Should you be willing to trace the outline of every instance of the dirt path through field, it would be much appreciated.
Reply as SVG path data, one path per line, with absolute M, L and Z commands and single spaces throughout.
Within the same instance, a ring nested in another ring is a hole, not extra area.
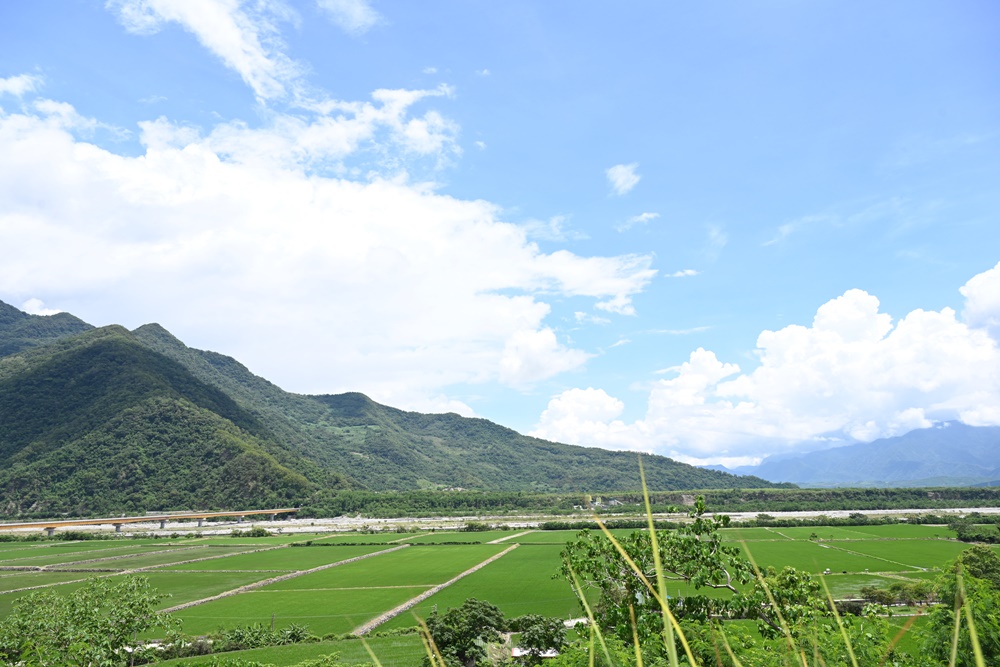
M 364 635 L 398 615 L 412 608 L 442 590 L 457 582 L 467 576 L 485 567 L 518 547 L 515 543 L 503 551 L 485 560 L 444 583 L 434 587 L 398 606 L 382 614 L 353 630 L 351 634 L 359 636 Z
M 487 542 L 487 544 L 499 544 L 522 536 L 536 531 L 532 530 L 528 530 L 526 531 L 520 532 L 512 535 L 506 536 Z
M 410 546 L 404 544 L 387 549 L 312 568 L 307 570 L 297 571 L 242 586 L 216 595 L 185 603 L 162 610 L 167 613 L 171 613 L 238 594 L 261 587 L 346 564 L 352 563 L 364 559 L 385 554 L 406 548 Z

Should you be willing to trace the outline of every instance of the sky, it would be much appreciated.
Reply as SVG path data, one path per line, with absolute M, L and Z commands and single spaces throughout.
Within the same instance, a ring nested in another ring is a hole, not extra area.
M 358 391 L 401 409 L 484 417 L 532 435 L 574 444 L 659 453 L 692 463 L 753 464 L 765 456 L 875 440 L 954 419 L 975 425 L 1000 425 L 1000 9 L 996 2 L 743 0 L 708 3 L 486 0 L 59 0 L 53 3 L 7 2 L 0 13 L 0 300 L 37 315 L 67 311 L 95 325 L 160 323 L 190 346 L 225 353 L 288 391 L 313 394 Z

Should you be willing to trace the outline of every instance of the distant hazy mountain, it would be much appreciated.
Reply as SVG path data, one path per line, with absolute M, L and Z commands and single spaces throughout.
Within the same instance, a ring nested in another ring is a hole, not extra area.
M 601 492 L 638 489 L 639 477 L 635 454 L 566 445 L 524 436 L 487 420 L 464 418 L 454 414 L 419 414 L 383 406 L 356 392 L 325 397 L 290 394 L 252 373 L 231 357 L 189 348 L 156 323 L 130 331 L 118 326 L 95 328 L 66 313 L 47 317 L 29 315 L 0 302 L 0 515 L 107 512 L 296 504 L 329 489 L 364 488 L 376 490 L 452 488 L 516 491 Z M 655 490 L 774 487 L 764 480 L 701 469 L 658 456 L 646 456 L 644 462 L 649 486 Z
M 760 465 L 736 468 L 729 472 L 756 475 L 768 480 L 790 482 L 803 486 L 890 486 L 897 487 L 994 485 L 1000 478 L 1000 427 L 975 427 L 956 422 L 946 422 L 931 428 L 915 430 L 900 436 L 803 454 L 766 458 Z M 714 470 L 727 470 L 715 465 Z

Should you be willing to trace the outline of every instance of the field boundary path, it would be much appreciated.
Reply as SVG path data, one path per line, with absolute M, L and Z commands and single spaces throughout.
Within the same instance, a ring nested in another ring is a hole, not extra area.
M 216 595 L 178 605 L 162 610 L 165 613 L 171 613 L 238 594 L 268 585 L 284 581 L 331 568 L 406 548 L 410 546 L 405 544 L 387 549 L 304 570 L 298 571 L 248 584 Z
M 487 542 L 487 544 L 500 544 L 513 539 L 526 535 L 530 533 L 535 532 L 534 530 L 528 530 L 503 537 Z
M 102 575 L 94 578 L 102 578 L 133 574 L 185 564 L 222 558 L 229 556 L 241 555 L 282 548 L 282 546 L 274 546 L 205 557 L 183 561 L 145 566 L 138 568 L 122 570 L 94 569 L 82 569 L 68 568 L 56 570 L 35 569 L 30 571 L 37 572 L 60 573 L 98 573 Z M 84 582 L 91 577 L 87 577 L 59 582 L 53 582 L 3 591 L 0 594 L 16 593 L 76 583 Z M 194 572 L 229 572 L 225 570 L 190 570 Z M 270 570 L 284 572 L 284 570 Z M 149 554 L 137 554 L 141 556 Z M 181 570 L 181 573 L 189 571 Z
M 358 636 L 364 635 L 393 618 L 417 605 L 435 594 L 457 582 L 467 576 L 485 567 L 521 545 L 515 544 L 485 560 L 445 582 L 429 589 L 423 593 L 359 626 L 353 630 L 351 634 Z

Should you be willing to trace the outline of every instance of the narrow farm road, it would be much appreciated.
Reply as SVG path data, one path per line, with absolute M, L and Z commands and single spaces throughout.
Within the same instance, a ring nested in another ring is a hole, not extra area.
M 522 532 L 502 537 L 486 543 L 489 544 L 498 544 L 509 541 L 522 536 L 536 531 L 532 530 L 528 530 Z
M 171 613 L 238 594 L 261 587 L 346 564 L 403 549 L 411 546 L 404 544 L 387 549 L 304 570 L 294 572 L 252 583 L 212 596 L 178 605 L 163 610 L 164 612 Z
M 398 615 L 410 609 L 444 589 L 497 560 L 518 547 L 518 544 L 514 544 L 501 552 L 483 561 L 449 580 L 430 589 L 394 608 L 359 626 L 352 631 L 353 635 L 360 636 L 364 635 Z

